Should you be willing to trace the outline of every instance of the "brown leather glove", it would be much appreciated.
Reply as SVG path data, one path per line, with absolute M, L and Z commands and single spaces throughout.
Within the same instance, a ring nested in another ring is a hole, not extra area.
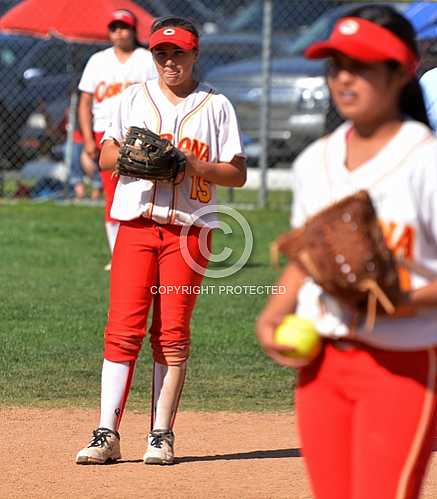
M 366 191 L 360 191 L 331 205 L 308 219 L 304 226 L 281 235 L 274 243 L 272 249 L 276 252 L 282 253 L 297 263 L 328 293 L 357 312 L 367 314 L 368 325 L 373 326 L 379 302 L 379 311 L 392 314 L 403 296 L 400 288 L 397 263 L 391 251 L 387 246 L 373 206 L 370 197 Z

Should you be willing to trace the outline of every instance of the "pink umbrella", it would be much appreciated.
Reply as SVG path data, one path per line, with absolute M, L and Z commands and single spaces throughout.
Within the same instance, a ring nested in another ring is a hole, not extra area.
M 8 11 L 0 19 L 0 31 L 18 33 L 35 36 L 57 36 L 68 40 L 89 42 L 108 40 L 108 34 L 107 25 L 111 17 L 111 13 L 117 9 L 127 9 L 133 12 L 138 18 L 138 37 L 140 42 L 144 43 L 148 41 L 150 27 L 153 21 L 153 16 L 130 0 L 24 0 Z

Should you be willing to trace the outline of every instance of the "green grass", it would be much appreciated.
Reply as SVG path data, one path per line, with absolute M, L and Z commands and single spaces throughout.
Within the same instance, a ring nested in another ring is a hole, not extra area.
M 218 190 L 218 202 L 227 204 L 232 203 L 236 205 L 248 205 L 259 206 L 259 195 L 258 191 L 245 189 L 228 189 L 222 188 Z M 271 209 L 288 210 L 291 203 L 291 190 L 280 191 L 270 192 L 268 195 L 268 204 Z
M 219 203 L 239 205 L 251 205 L 254 207 L 259 206 L 259 195 L 257 191 L 244 189 L 238 189 L 220 188 L 218 191 L 218 196 L 217 198 Z M 291 203 L 291 190 L 285 190 L 283 191 L 277 191 L 269 194 L 269 206 L 273 209 L 287 210 Z M 16 192 L 19 186 L 17 182 L 18 178 L 8 178 L 7 176 L 4 186 L 4 194 L 6 199 L 13 199 Z M 26 182 L 20 181 L 20 185 L 30 188 L 35 184 L 35 182 L 27 181 Z M 89 185 L 88 187 L 88 195 L 90 194 Z
M 101 208 L 80 206 L 63 206 L 52 203 L 32 203 L 0 204 L 0 398 L 3 405 L 62 406 L 98 407 L 99 398 L 99 381 L 102 356 L 102 334 L 107 310 L 109 277 L 102 269 L 108 259 Z M 193 347 L 182 405 L 182 409 L 213 410 L 283 410 L 290 408 L 294 378 L 292 371 L 275 366 L 260 350 L 254 337 L 254 321 L 266 300 L 267 295 L 242 295 L 218 294 L 218 285 L 271 285 L 277 279 L 277 272 L 270 266 L 268 249 L 271 239 L 288 228 L 288 211 L 276 209 L 251 210 L 240 210 L 249 222 L 254 234 L 254 249 L 247 265 L 237 274 L 226 279 L 205 279 L 204 286 L 214 286 L 214 294 L 200 294 L 192 323 Z M 137 365 L 136 377 L 129 400 L 129 408 L 148 408 L 151 358 L 147 338 Z M 242 246 L 241 232 L 236 231 L 231 237 L 217 231 L 214 241 L 215 252 L 225 245 L 237 250 Z M 227 193 L 222 190 L 220 196 L 225 203 Z

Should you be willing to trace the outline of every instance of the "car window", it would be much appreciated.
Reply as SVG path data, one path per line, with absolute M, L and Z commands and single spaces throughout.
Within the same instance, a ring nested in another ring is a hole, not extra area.
M 287 50 L 291 54 L 296 55 L 303 54 L 305 48 L 315 41 L 327 39 L 328 38 L 337 19 L 343 13 L 343 9 L 341 12 L 337 11 L 326 14 L 313 24 L 299 36 L 292 41 Z
M 238 49 L 235 51 L 235 45 L 231 46 L 227 44 L 222 44 L 224 45 L 217 44 L 209 46 L 202 46 L 199 59 L 197 64 L 200 75 L 203 78 L 206 73 L 211 70 L 220 65 L 234 62 L 239 60 L 258 56 L 259 58 L 261 51 L 261 43 L 256 44 L 252 43 L 244 44 L 242 43 L 238 45 Z
M 31 54 L 26 62 L 27 66 L 36 68 L 43 69 L 46 74 L 53 75 L 69 72 L 70 66 L 77 72 L 81 72 L 90 56 L 97 51 L 107 47 L 109 44 L 80 44 L 76 43 L 72 44 L 49 40 L 40 44 L 35 51 Z
M 347 4 L 346 5 L 332 9 L 324 14 L 316 21 L 295 38 L 292 41 L 288 46 L 282 45 L 283 52 L 292 55 L 302 55 L 307 46 L 315 42 L 329 38 L 331 32 L 337 19 L 348 12 L 357 7 L 357 5 Z M 401 12 L 406 9 L 406 4 L 398 3 L 390 4 Z
M 201 48 L 198 64 L 200 71 L 200 75 L 203 76 L 209 71 L 220 65 L 242 60 L 261 57 L 263 39 L 260 35 L 250 35 L 246 36 L 238 34 L 223 33 L 219 35 L 212 35 L 213 38 L 202 37 L 200 42 Z M 275 37 L 272 40 L 272 53 L 275 55 L 281 54 L 288 55 L 288 50 L 289 38 Z M 286 47 L 285 51 L 282 46 Z
M 284 4 L 283 0 L 273 0 L 273 6 L 272 19 L 274 32 L 280 31 L 291 34 L 302 26 L 310 24 L 322 14 L 331 4 L 324 0 L 307 0 L 304 2 L 301 0 L 290 0 Z M 260 31 L 263 25 L 264 7 L 264 0 L 254 0 L 248 5 L 244 5 L 239 8 L 233 17 L 227 22 L 226 29 L 229 31 Z
M 54 75 L 66 72 L 68 54 L 67 51 L 67 46 L 64 44 L 55 44 L 51 45 L 44 43 L 35 51 L 32 58 L 28 60 L 28 63 L 31 67 L 41 69 L 48 75 Z
M 43 74 L 52 76 L 69 73 L 72 68 L 74 72 L 82 72 L 87 61 L 92 54 L 109 46 L 109 43 L 95 43 L 91 44 L 75 43 L 67 43 L 55 38 L 44 40 L 30 37 L 12 36 L 2 37 L 0 34 L 0 71 L 19 66 L 19 71 L 25 71 L 29 69 L 38 69 L 43 71 Z

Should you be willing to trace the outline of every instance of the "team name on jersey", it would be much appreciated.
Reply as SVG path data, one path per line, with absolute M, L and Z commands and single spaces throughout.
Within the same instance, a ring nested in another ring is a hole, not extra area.
M 394 255 L 398 255 L 407 260 L 413 259 L 415 239 L 415 229 L 411 226 L 407 224 L 397 224 L 393 222 L 385 223 L 380 221 L 387 245 L 392 251 Z M 401 288 L 406 291 L 411 290 L 411 276 L 409 271 L 402 267 L 399 268 L 399 276 Z
M 190 197 L 192 200 L 196 200 L 202 203 L 209 203 L 212 197 L 210 182 L 199 176 L 191 176 L 191 182 Z M 206 144 L 196 139 L 192 139 L 188 137 L 183 137 L 178 143 L 176 147 L 179 149 L 185 149 L 190 151 L 199 159 L 205 161 L 209 161 L 209 146 Z M 166 133 L 168 134 L 161 134 L 161 137 L 173 142 L 173 134 Z
M 183 137 L 185 138 L 180 139 L 176 147 L 179 149 L 185 149 L 190 151 L 199 159 L 205 161 L 209 161 L 209 148 L 208 144 L 202 142 L 196 139 L 192 139 L 188 137 Z M 165 134 L 161 134 L 161 137 L 173 142 L 173 138 L 174 138 L 172 134 L 167 133 Z
M 96 101 L 100 103 L 106 99 L 114 96 L 119 94 L 128 87 L 137 82 L 119 82 L 107 84 L 107 83 L 103 81 L 98 83 L 94 92 L 94 97 Z

